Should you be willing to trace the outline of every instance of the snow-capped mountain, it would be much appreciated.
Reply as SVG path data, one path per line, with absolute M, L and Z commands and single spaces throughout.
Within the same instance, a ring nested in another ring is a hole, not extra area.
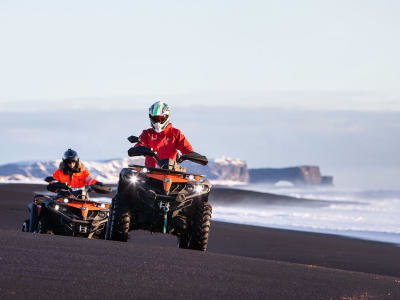
M 189 171 L 205 175 L 211 180 L 226 182 L 248 182 L 249 178 L 247 166 L 245 162 L 238 159 L 234 159 L 224 157 L 216 159 L 210 159 L 208 166 L 203 166 L 188 162 L 183 164 Z M 52 175 L 59 165 L 61 160 L 53 161 L 31 161 L 5 164 L 0 166 L 0 182 L 8 182 L 12 181 L 19 182 L 42 182 L 45 177 Z M 98 161 L 83 161 L 84 165 L 92 174 L 97 179 L 106 183 L 117 183 L 120 170 L 130 164 L 144 165 L 144 157 L 135 157 L 133 158 L 114 159 Z

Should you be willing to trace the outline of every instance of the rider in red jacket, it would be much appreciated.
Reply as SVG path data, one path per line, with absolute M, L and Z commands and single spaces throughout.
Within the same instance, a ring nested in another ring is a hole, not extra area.
M 143 131 L 139 138 L 140 138 L 140 142 L 135 146 L 146 146 L 153 149 L 157 154 L 160 159 L 171 159 L 176 160 L 178 150 L 183 154 L 187 154 L 193 152 L 193 149 L 189 142 L 180 130 L 176 128 L 174 128 L 170 122 L 170 111 L 168 106 L 165 102 L 158 101 L 149 108 L 149 117 L 152 128 Z M 156 167 L 157 162 L 154 157 L 146 156 L 145 165 L 149 167 Z

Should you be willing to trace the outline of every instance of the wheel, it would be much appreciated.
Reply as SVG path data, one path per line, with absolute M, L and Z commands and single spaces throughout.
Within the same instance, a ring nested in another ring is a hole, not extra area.
M 31 232 L 37 232 L 38 218 L 39 220 L 37 205 L 34 203 L 32 203 L 28 205 L 28 208 L 30 212 L 29 222 L 28 223 L 29 227 L 28 231 Z
M 191 238 L 189 244 L 190 249 L 202 251 L 206 251 L 207 247 L 211 220 L 212 210 L 212 206 L 208 203 L 201 202 L 196 206 L 196 211 L 193 218 Z
M 46 218 L 42 218 L 38 221 L 36 233 L 47 234 L 53 234 L 53 232 L 54 231 L 50 230 L 49 225 Z
M 29 223 L 29 219 L 28 219 L 24 221 L 22 227 L 22 232 L 29 232 L 29 228 L 30 224 Z
M 189 249 L 190 238 L 188 234 L 185 234 L 178 237 L 178 248 L 187 249 Z
M 129 237 L 130 219 L 130 215 L 123 202 L 122 198 L 117 195 L 117 196 L 113 198 L 109 216 L 107 224 L 106 235 L 106 239 L 109 240 L 121 241 L 126 242 Z
M 191 237 L 191 232 L 189 228 L 188 230 L 187 217 L 185 216 L 178 216 L 173 220 L 174 228 L 180 233 L 177 238 L 177 243 L 179 248 L 185 249 L 189 249 L 189 245 Z

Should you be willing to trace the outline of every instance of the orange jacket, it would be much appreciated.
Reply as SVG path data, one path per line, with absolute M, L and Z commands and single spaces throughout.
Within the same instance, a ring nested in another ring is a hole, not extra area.
M 56 170 L 53 174 L 54 179 L 55 179 L 60 182 L 65 183 L 69 186 L 73 188 L 81 188 L 87 185 L 91 185 L 96 183 L 97 181 L 91 176 L 90 172 L 86 169 L 82 163 L 79 163 L 79 166 L 76 171 L 71 173 L 72 174 L 65 174 L 63 170 L 64 170 L 63 162 L 62 164 L 61 162 L 59 169 Z
M 176 159 L 178 149 L 182 154 L 187 154 L 194 151 L 192 147 L 186 138 L 180 130 L 171 126 L 173 125 L 170 122 L 162 132 L 158 133 L 151 129 L 144 130 L 140 136 L 141 143 L 136 144 L 136 146 L 146 146 L 153 149 L 156 152 L 160 159 Z M 154 157 L 146 156 L 145 165 L 149 167 L 156 167 L 157 162 Z

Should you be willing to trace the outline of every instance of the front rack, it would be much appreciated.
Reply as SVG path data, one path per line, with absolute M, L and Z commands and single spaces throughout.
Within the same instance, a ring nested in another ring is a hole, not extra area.
M 150 167 L 145 166 L 141 165 L 137 165 L 133 164 L 132 165 L 128 165 L 128 167 L 133 168 L 146 168 L 151 171 L 158 171 L 163 172 L 167 174 L 175 174 L 188 175 L 188 174 L 196 176 L 205 177 L 205 175 L 200 174 L 190 173 L 178 171 L 166 169 Z

